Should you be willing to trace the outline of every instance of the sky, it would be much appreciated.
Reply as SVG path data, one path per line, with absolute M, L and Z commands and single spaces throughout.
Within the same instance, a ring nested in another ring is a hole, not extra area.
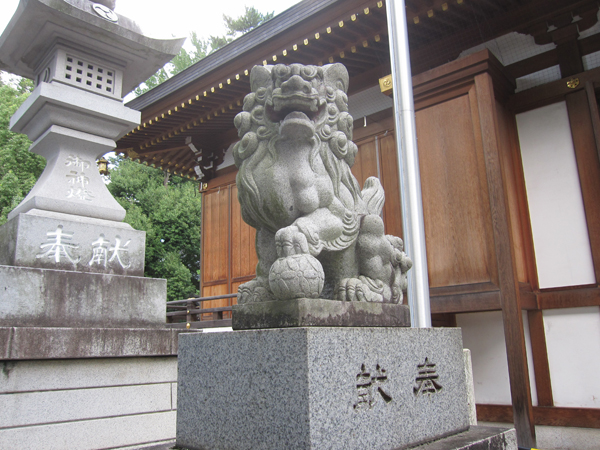
M 236 18 L 245 13 L 245 6 L 252 6 L 262 13 L 274 12 L 277 15 L 300 1 L 298 0 L 231 0 L 219 1 L 197 0 L 117 0 L 115 12 L 130 18 L 137 22 L 147 36 L 156 38 L 187 37 L 195 30 L 200 38 L 207 38 L 211 35 L 223 35 L 227 32 L 222 19 L 223 14 Z M 0 14 L 0 30 L 3 31 L 17 7 L 19 0 L 2 0 L 2 14 Z

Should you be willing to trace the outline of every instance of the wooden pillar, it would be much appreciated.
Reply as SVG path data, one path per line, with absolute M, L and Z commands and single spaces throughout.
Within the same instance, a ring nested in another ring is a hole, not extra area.
M 524 334 L 518 282 L 515 265 L 507 205 L 499 153 L 497 123 L 494 92 L 491 78 L 487 73 L 475 76 L 475 85 L 479 104 L 486 106 L 479 109 L 482 138 L 495 244 L 498 273 L 498 281 L 501 294 L 502 313 L 505 336 L 514 420 L 519 445 L 525 447 L 535 447 L 536 441 Z
M 600 164 L 597 151 L 593 123 L 588 102 L 588 96 L 584 88 L 565 96 L 573 141 L 586 217 L 596 281 L 600 281 Z
M 600 159 L 600 112 L 599 110 L 595 92 L 595 83 L 590 80 L 585 83 L 585 90 L 587 95 L 590 112 L 595 140 L 596 150 Z
M 576 24 L 573 23 L 566 27 L 558 30 L 554 32 L 554 40 L 557 45 L 557 53 L 561 75 L 564 78 L 584 71 L 578 39 L 579 34 Z
M 531 340 L 532 354 L 534 367 L 538 406 L 554 406 L 547 350 L 543 320 L 543 314 L 541 310 L 529 310 L 527 313 Z

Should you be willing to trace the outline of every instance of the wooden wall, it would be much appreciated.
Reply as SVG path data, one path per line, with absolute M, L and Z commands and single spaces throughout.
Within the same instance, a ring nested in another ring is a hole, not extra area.
M 520 280 L 527 280 L 522 250 L 517 252 L 515 242 L 523 242 L 524 232 L 520 221 L 518 196 L 520 187 L 514 162 L 515 122 L 504 107 L 510 92 L 514 91 L 514 82 L 505 73 L 500 63 L 486 50 L 437 68 L 413 78 L 418 141 L 432 312 L 456 312 L 500 309 L 502 313 L 515 426 L 520 445 L 535 446 L 535 433 L 521 308 Z
M 366 127 L 361 127 L 354 136 L 354 140 L 358 147 L 358 154 L 351 171 L 362 187 L 368 177 L 374 176 L 380 179 L 385 192 L 385 202 L 383 212 L 383 216 L 385 227 L 385 233 L 402 237 L 402 222 L 398 170 L 398 165 L 393 128 L 393 122 L 388 114 L 380 122 L 372 123 Z
M 235 184 L 235 173 L 230 169 L 222 175 L 212 180 L 203 192 L 203 216 L 201 278 L 201 296 L 221 295 L 236 292 L 240 284 L 254 278 L 257 259 L 254 247 L 255 235 L 255 230 L 242 220 L 240 207 L 237 197 L 237 188 Z M 207 301 L 205 307 L 209 308 L 214 307 L 227 306 L 231 299 Z

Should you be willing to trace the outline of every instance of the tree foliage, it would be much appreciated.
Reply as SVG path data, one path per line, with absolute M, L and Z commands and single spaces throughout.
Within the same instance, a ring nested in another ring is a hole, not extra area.
M 8 213 L 22 201 L 34 185 L 44 169 L 46 162 L 44 158 L 29 151 L 31 143 L 25 135 L 20 134 L 9 131 L 10 118 L 27 97 L 33 89 L 33 84 L 31 80 L 14 78 L 6 82 L 0 80 L 0 225 L 6 222 Z
M 138 96 L 152 89 L 183 70 L 188 67 L 207 56 L 210 46 L 209 42 L 203 40 L 198 37 L 196 32 L 192 32 L 190 36 L 190 41 L 193 47 L 191 51 L 186 51 L 183 47 L 180 51 L 169 63 L 160 69 L 147 80 L 134 90 L 135 95 Z
M 207 40 L 199 38 L 196 32 L 192 32 L 190 36 L 190 42 L 193 48 L 189 51 L 182 48 L 179 53 L 166 65 L 134 90 L 135 95 L 138 96 L 152 89 L 200 60 L 231 42 L 240 36 L 248 32 L 274 17 L 274 12 L 263 14 L 253 7 L 245 6 L 245 14 L 234 19 L 224 14 L 223 19 L 227 29 L 226 36 L 210 36 Z
M 250 31 L 265 22 L 273 18 L 274 14 L 273 12 L 265 14 L 261 13 L 253 7 L 249 7 L 245 6 L 245 14 L 235 19 L 224 14 L 223 18 L 228 30 L 227 36 L 238 37 Z
M 235 19 L 224 14 L 223 19 L 227 29 L 227 32 L 225 36 L 210 36 L 209 40 L 211 49 L 211 53 L 224 46 L 274 17 L 274 12 L 263 14 L 261 13 L 253 7 L 249 7 L 245 6 L 245 14 L 236 18 Z
M 110 175 L 109 191 L 127 211 L 125 222 L 129 223 L 133 228 L 146 231 L 146 244 L 145 275 L 149 277 L 167 278 L 167 301 L 189 298 L 198 295 L 200 257 L 201 201 L 197 183 L 177 177 L 167 178 L 162 171 L 120 157 L 110 158 L 113 165 Z

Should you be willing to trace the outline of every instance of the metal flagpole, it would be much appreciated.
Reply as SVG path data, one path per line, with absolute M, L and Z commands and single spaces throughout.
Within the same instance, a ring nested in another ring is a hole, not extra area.
M 396 142 L 398 157 L 401 194 L 403 231 L 406 254 L 413 260 L 413 267 L 408 273 L 408 301 L 410 309 L 412 327 L 419 328 L 431 327 L 431 317 L 422 201 L 414 106 L 405 6 L 404 0 L 387 0 L 386 4 L 389 39 L 395 118 Z

